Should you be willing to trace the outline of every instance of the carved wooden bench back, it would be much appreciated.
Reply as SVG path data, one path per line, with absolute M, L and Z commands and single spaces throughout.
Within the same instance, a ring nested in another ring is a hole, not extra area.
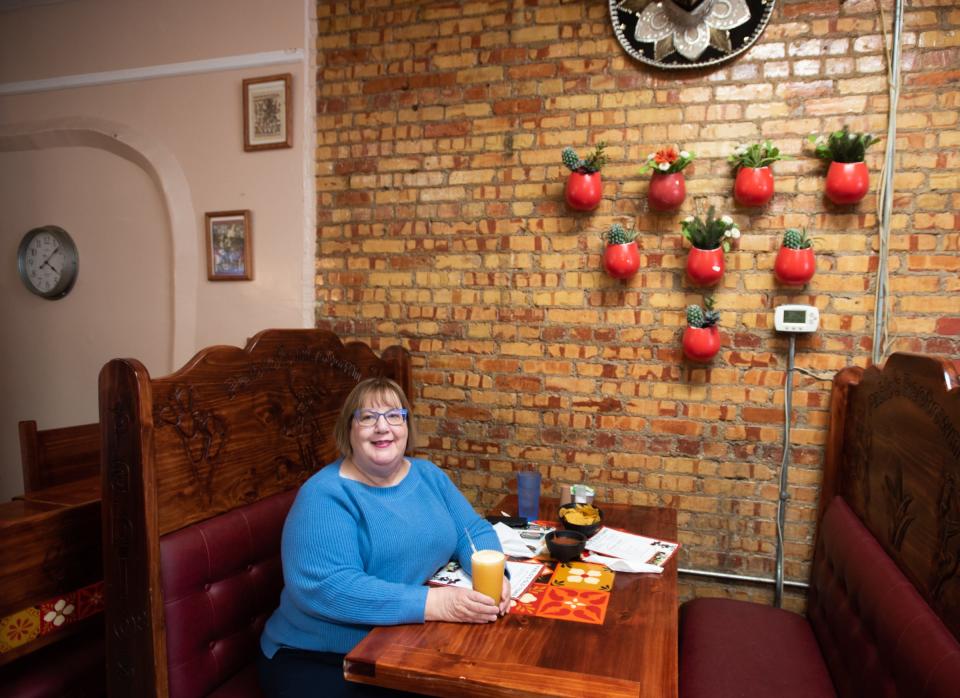
M 222 346 L 204 349 L 174 374 L 154 380 L 137 360 L 111 360 L 100 374 L 100 413 L 105 453 L 103 519 L 105 570 L 108 674 L 111 695 L 167 696 L 168 684 L 161 586 L 160 537 L 185 527 L 295 487 L 338 455 L 331 431 L 345 396 L 361 379 L 381 374 L 393 378 L 410 394 L 411 383 L 409 354 L 400 347 L 388 347 L 379 359 L 365 343 L 343 344 L 333 333 L 317 330 L 267 330 L 253 337 L 244 349 Z
M 953 361 L 918 355 L 893 354 L 881 369 L 846 368 L 836 376 L 831 401 L 831 430 L 826 456 L 820 510 L 821 518 L 832 497 L 840 494 L 956 638 L 960 639 L 960 392 L 957 366 Z

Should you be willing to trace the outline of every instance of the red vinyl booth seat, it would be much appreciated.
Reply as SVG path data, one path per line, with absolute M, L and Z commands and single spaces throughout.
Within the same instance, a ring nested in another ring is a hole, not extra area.
M 780 609 L 729 599 L 699 599 L 683 604 L 680 616 L 680 698 L 768 698 L 815 698 L 819 696 L 869 697 L 954 698 L 960 695 L 960 644 L 840 496 L 833 499 L 821 523 L 808 598 L 808 619 Z
M 162 537 L 160 543 L 161 575 L 165 614 L 169 692 L 171 698 L 211 696 L 235 698 L 261 696 L 256 670 L 260 634 L 266 620 L 278 604 L 283 584 L 280 551 L 282 527 L 297 490 L 290 490 L 190 526 Z

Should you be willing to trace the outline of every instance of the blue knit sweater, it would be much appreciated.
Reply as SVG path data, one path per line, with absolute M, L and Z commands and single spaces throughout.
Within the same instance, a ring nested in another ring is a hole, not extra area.
M 281 554 L 285 584 L 279 606 L 265 624 L 260 644 L 267 658 L 283 647 L 341 653 L 349 652 L 374 626 L 424 622 L 427 588 L 423 583 L 446 562 L 456 558 L 469 573 L 471 547 L 464 530 L 468 529 L 478 548 L 502 549 L 490 524 L 479 516 L 442 470 L 427 460 L 410 459 L 411 467 L 405 478 L 395 486 L 381 488 L 340 477 L 340 460 L 321 469 L 301 487 L 283 527 Z

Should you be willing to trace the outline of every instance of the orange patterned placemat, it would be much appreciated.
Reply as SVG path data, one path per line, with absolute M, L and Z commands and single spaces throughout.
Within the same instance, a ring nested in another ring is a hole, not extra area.
M 547 571 L 531 584 L 518 599 L 511 602 L 511 613 L 592 624 L 603 624 L 616 573 L 603 565 L 581 562 L 567 563 L 557 563 L 552 571 Z

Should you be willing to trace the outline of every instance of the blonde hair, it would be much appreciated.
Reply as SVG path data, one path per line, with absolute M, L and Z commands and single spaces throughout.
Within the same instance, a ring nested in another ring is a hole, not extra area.
M 334 429 L 334 438 L 338 449 L 343 457 L 352 456 L 353 450 L 350 440 L 350 434 L 355 411 L 361 408 L 369 397 L 381 398 L 394 397 L 400 402 L 400 406 L 407 410 L 407 438 L 405 454 L 409 454 L 416 439 L 416 432 L 412 408 L 410 403 L 399 384 L 389 378 L 382 376 L 366 379 L 357 384 L 347 396 L 336 422 Z

